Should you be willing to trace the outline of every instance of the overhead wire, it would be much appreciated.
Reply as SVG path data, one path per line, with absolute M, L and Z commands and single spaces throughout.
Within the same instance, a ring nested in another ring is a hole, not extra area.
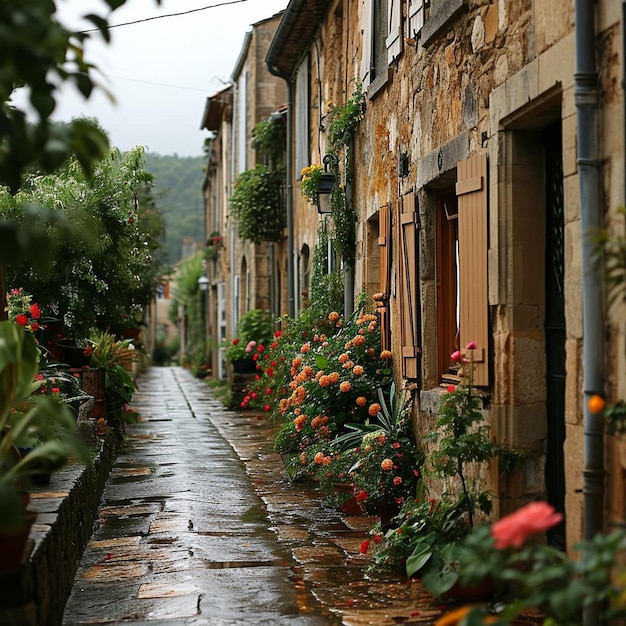
M 250 0 L 226 0 L 220 3 L 197 8 L 175 13 L 153 16 L 123 23 L 109 25 L 107 28 L 109 30 L 115 28 L 143 23 L 154 20 L 180 16 L 186 15 L 214 8 L 246 2 Z M 96 28 L 79 31 L 83 34 L 86 34 L 92 32 L 96 32 L 101 29 Z

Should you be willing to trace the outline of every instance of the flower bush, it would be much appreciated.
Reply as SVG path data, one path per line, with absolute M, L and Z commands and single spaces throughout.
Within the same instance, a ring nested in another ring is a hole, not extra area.
M 276 338 L 256 362 L 260 372 L 244 401 L 255 406 L 261 405 L 285 425 L 277 440 L 282 442 L 281 452 L 293 451 L 304 452 L 313 443 L 327 441 L 344 432 L 346 423 L 364 422 L 370 414 L 370 407 L 377 402 L 377 389 L 388 381 L 391 373 L 388 360 L 381 359 L 378 316 L 359 310 L 347 321 L 336 311 L 330 313 L 326 320 L 306 330 L 296 325 L 295 333 L 287 332 Z M 303 466 L 309 462 L 303 457 Z
M 541 611 L 546 617 L 545 624 L 556 626 L 572 626 L 581 623 L 582 610 L 594 604 L 598 611 L 598 623 L 607 624 L 626 616 L 626 571 L 620 557 L 626 548 L 626 531 L 621 529 L 608 534 L 600 534 L 588 541 L 575 545 L 575 556 L 570 558 L 560 550 L 535 539 L 560 522 L 563 517 L 545 502 L 533 502 L 492 524 L 479 525 L 463 542 L 459 554 L 459 565 L 464 583 L 475 583 L 488 578 L 492 579 L 503 594 L 504 603 L 497 616 L 490 616 L 493 624 L 508 625 L 524 610 L 532 607 Z M 467 625 L 480 624 L 488 612 L 487 606 L 467 607 L 458 623 Z
M 6 295 L 6 299 L 7 305 L 5 309 L 8 315 L 9 320 L 21 326 L 26 330 L 32 332 L 37 332 L 41 327 L 41 322 L 42 312 L 38 304 L 32 302 L 32 295 L 26 293 L 22 287 L 12 289 Z
M 420 483 L 417 501 L 408 501 L 402 508 L 398 517 L 400 523 L 399 532 L 387 532 L 377 547 L 375 563 L 378 567 L 394 569 L 404 568 L 407 576 L 419 575 L 427 589 L 435 595 L 441 595 L 450 589 L 460 577 L 457 568 L 459 541 L 473 529 L 476 514 L 488 515 L 491 511 L 491 496 L 484 489 L 480 470 L 486 464 L 497 458 L 502 471 L 509 471 L 516 458 L 515 454 L 492 441 L 482 411 L 482 399 L 473 389 L 472 354 L 477 345 L 472 341 L 465 347 L 465 355 L 459 351 L 451 355 L 452 360 L 460 364 L 461 382 L 458 386 L 451 385 L 441 400 L 438 418 L 433 431 L 424 439 L 432 444 L 424 457 L 423 470 L 424 481 Z M 436 498 L 429 495 L 428 490 L 438 494 Z

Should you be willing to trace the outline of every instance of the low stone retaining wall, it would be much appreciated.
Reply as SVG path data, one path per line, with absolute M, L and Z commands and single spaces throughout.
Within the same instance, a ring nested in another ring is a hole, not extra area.
M 115 443 L 113 435 L 99 441 L 99 450 L 91 466 L 72 464 L 52 476 L 50 483 L 33 488 L 28 508 L 38 514 L 30 535 L 29 542 L 22 566 L 15 575 L 0 575 L 0 626 L 55 626 L 61 623 L 64 609 L 82 553 L 91 535 L 103 490 L 112 467 L 115 450 Z

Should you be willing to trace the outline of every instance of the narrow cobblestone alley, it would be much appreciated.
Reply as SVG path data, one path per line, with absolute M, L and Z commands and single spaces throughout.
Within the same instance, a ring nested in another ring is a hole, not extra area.
M 121 449 L 106 488 L 96 529 L 84 554 L 64 616 L 64 625 L 120 623 L 149 624 L 313 624 L 433 624 L 441 609 L 418 585 L 394 580 L 373 582 L 364 575 L 368 558 L 360 554 L 360 546 L 374 520 L 365 516 L 343 516 L 325 506 L 302 484 L 290 484 L 277 456 L 272 452 L 271 425 L 259 414 L 230 412 L 211 396 L 206 385 L 181 368 L 151 368 L 142 378 L 132 406 L 143 416 L 140 422 L 127 428 L 128 441 Z

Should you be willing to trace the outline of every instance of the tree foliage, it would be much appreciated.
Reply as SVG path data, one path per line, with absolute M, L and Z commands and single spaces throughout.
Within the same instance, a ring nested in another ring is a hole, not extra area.
M 48 237 L 57 242 L 57 255 L 50 260 L 46 273 L 34 268 L 29 259 L 15 258 L 7 270 L 8 287 L 22 287 L 44 306 L 53 317 L 62 321 L 68 334 L 84 338 L 99 318 L 110 324 L 126 325 L 140 316 L 160 281 L 163 269 L 155 257 L 163 225 L 149 193 L 152 177 L 144 168 L 143 149 L 137 148 L 123 155 L 115 148 L 95 163 L 91 180 L 87 180 L 77 160 L 73 159 L 53 174 L 32 174 L 27 176 L 22 189 L 13 197 L 6 187 L 0 190 L 0 214 L 26 229 L 32 217 L 27 207 L 34 206 L 43 207 L 54 219 L 44 224 Z M 66 224 L 74 226 L 69 237 Z
M 56 92 L 61 84 L 71 85 L 87 100 L 97 86 L 92 74 L 96 68 L 84 59 L 85 44 L 96 35 L 85 32 L 73 32 L 57 21 L 55 0 L 3 0 L 0 4 L 0 129 L 0 184 L 6 184 L 14 193 L 19 189 L 23 172 L 30 167 L 48 173 L 54 171 L 72 155 L 88 175 L 92 173 L 92 163 L 108 150 L 108 140 L 105 133 L 92 122 L 83 118 L 64 125 L 51 122 L 50 118 L 56 106 Z M 10 102 L 17 88 L 25 88 L 37 118 L 32 124 L 27 120 L 25 110 Z M 94 25 L 96 31 L 105 41 L 109 41 L 109 19 L 92 13 L 84 17 Z M 104 0 L 111 12 L 123 5 L 126 0 Z

